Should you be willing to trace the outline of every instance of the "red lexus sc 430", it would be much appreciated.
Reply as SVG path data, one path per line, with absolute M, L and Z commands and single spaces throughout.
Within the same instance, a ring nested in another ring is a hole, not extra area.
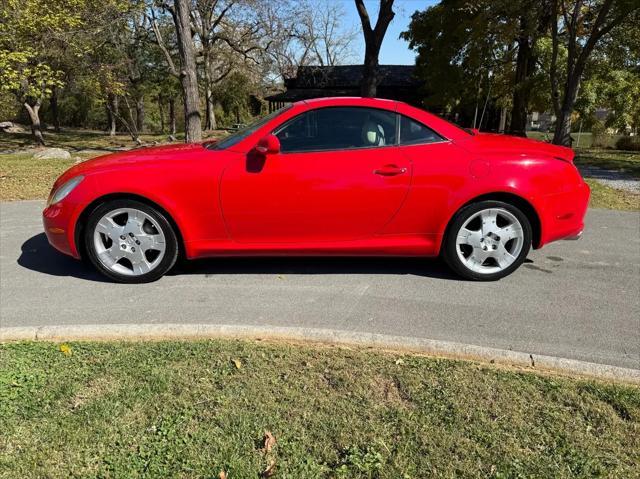
M 494 280 L 510 274 L 524 262 L 530 248 L 539 248 L 554 240 L 580 237 L 590 192 L 573 163 L 572 149 L 520 138 L 467 131 L 429 113 L 400 102 L 360 98 L 332 98 L 298 102 L 265 117 L 218 142 L 164 146 L 117 153 L 87 161 L 70 168 L 55 183 L 42 217 L 49 242 L 57 249 L 76 258 L 86 257 L 98 270 L 114 280 L 129 283 L 154 281 L 171 269 L 180 254 L 189 259 L 220 256 L 331 255 L 442 257 L 457 274 L 472 280 Z

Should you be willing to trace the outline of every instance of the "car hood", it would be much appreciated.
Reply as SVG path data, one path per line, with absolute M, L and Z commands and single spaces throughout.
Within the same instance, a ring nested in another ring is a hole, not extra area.
M 570 148 L 556 145 L 536 140 L 513 136 L 499 134 L 477 133 L 464 143 L 476 153 L 509 154 L 517 153 L 523 156 L 538 155 L 548 156 L 567 161 L 572 162 L 575 155 L 574 151 Z
M 170 162 L 183 161 L 197 157 L 201 157 L 204 152 L 213 153 L 209 150 L 205 149 L 203 144 L 196 143 L 194 144 L 175 144 L 143 148 L 118 152 L 101 156 L 76 164 L 64 173 L 56 182 L 56 186 L 69 179 L 75 176 L 90 174 L 99 171 L 138 165 L 148 163 L 158 163 L 167 164 Z

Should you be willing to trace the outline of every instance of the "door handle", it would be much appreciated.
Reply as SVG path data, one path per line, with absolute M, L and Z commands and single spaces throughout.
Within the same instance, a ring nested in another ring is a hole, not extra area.
M 394 176 L 406 173 L 407 169 L 399 167 L 395 165 L 389 164 L 391 165 L 385 165 L 382 167 L 373 171 L 374 174 L 384 176 Z

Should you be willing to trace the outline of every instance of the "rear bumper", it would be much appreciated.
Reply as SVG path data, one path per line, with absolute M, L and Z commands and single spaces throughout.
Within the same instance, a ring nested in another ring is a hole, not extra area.
M 578 234 L 564 238 L 562 239 L 567 240 L 577 240 L 581 239 L 582 235 L 583 235 L 583 231 L 580 231 Z
M 574 187 L 563 192 L 546 196 L 542 198 L 539 210 L 541 223 L 541 236 L 538 248 L 554 241 L 564 239 L 579 239 L 582 235 L 584 228 L 584 218 L 587 210 L 590 194 L 590 187 L 582 181 Z

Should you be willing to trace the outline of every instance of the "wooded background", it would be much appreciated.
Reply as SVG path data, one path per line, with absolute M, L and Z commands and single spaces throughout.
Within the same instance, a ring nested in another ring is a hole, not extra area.
M 56 129 L 64 127 L 100 129 L 111 135 L 126 131 L 135 142 L 143 132 L 163 133 L 173 139 L 178 131 L 184 131 L 186 141 L 201 141 L 203 131 L 243 123 L 266 110 L 263 97 L 282 88 L 283 79 L 295 76 L 298 65 L 363 64 L 362 96 L 375 96 L 380 47 L 394 15 L 394 0 L 380 0 L 376 2 L 313 0 L 1 0 L 0 25 L 0 119 L 30 123 L 35 142 L 44 144 L 43 123 Z M 402 36 L 416 52 L 416 75 L 425 83 L 420 93 L 421 105 L 458 120 L 463 127 L 483 126 L 484 112 L 501 111 L 506 132 L 523 136 L 530 111 L 552 112 L 556 118 L 553 142 L 569 145 L 571 130 L 579 127 L 595 132 L 607 129 L 630 136 L 637 134 L 640 121 L 640 2 L 636 0 L 445 0 L 434 6 L 417 10 Z M 346 24 L 345 9 L 356 9 L 361 24 Z M 364 58 L 359 58 L 353 46 L 358 35 L 365 40 Z

